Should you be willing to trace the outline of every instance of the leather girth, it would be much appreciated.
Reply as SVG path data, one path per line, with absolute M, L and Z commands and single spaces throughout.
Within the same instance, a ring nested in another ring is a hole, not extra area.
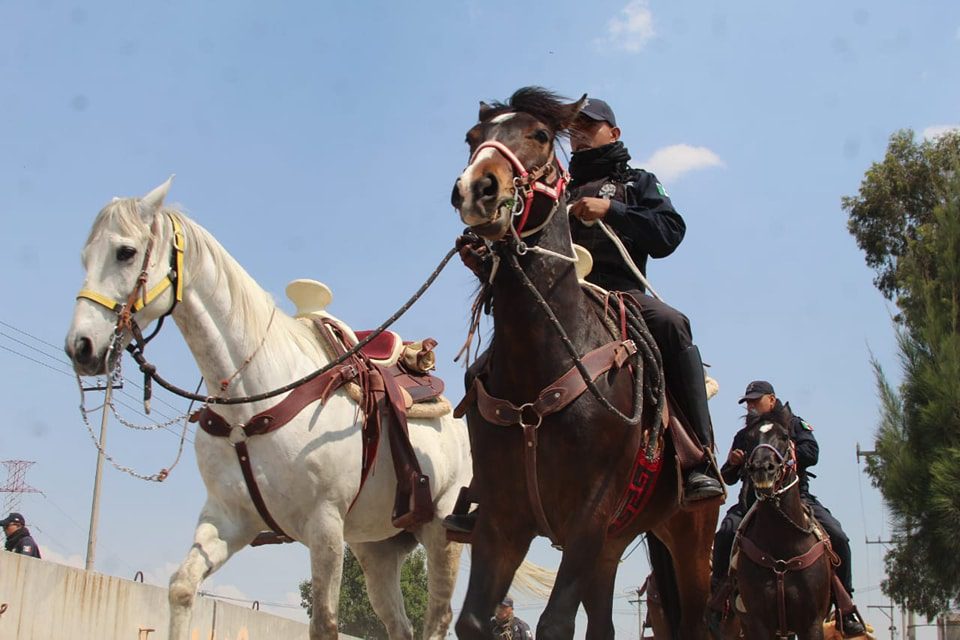
M 479 374 L 455 410 L 454 415 L 461 418 L 471 404 L 475 404 L 482 417 L 491 424 L 502 426 L 520 426 L 523 431 L 526 486 L 529 502 L 541 533 L 550 539 L 554 547 L 560 548 L 559 540 L 550 525 L 544 510 L 540 494 L 537 472 L 537 432 L 544 418 L 565 408 L 586 391 L 587 385 L 578 369 L 574 366 L 555 381 L 547 385 L 533 402 L 517 406 L 507 400 L 494 397 L 488 394 Z M 581 359 L 592 381 L 614 368 L 619 369 L 636 353 L 636 346 L 632 340 L 616 340 L 589 352 Z

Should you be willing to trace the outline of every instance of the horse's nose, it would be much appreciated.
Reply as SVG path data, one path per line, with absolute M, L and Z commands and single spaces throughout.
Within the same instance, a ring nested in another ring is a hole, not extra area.
M 72 345 L 68 342 L 65 346 L 65 351 L 72 361 L 81 365 L 89 364 L 93 358 L 93 343 L 89 338 L 82 336 L 77 336 Z
M 463 197 L 460 192 L 460 185 L 462 179 L 458 178 L 455 183 L 452 190 L 451 197 L 451 203 L 455 209 L 460 209 L 463 203 Z
M 473 183 L 472 188 L 473 195 L 476 201 L 479 202 L 493 198 L 497 196 L 499 189 L 497 177 L 492 173 L 488 172 Z

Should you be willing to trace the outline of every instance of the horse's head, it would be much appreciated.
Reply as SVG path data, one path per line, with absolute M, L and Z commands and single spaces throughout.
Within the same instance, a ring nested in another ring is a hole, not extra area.
M 142 198 L 116 198 L 101 210 L 95 221 L 82 253 L 82 261 L 86 276 L 81 290 L 78 294 L 71 326 L 66 338 L 65 349 L 79 375 L 99 375 L 105 373 L 119 356 L 118 352 L 132 339 L 134 327 L 146 325 L 170 312 L 182 292 L 182 234 L 178 231 L 180 223 L 173 216 L 162 213 L 163 202 L 171 183 L 172 177 Z M 114 349 L 108 365 L 108 351 Z
M 537 221 L 526 219 L 531 213 L 534 193 L 543 193 L 555 201 L 560 197 L 563 187 L 563 172 L 555 159 L 555 142 L 558 135 L 566 132 L 586 102 L 586 94 L 577 102 L 567 103 L 551 92 L 537 87 L 527 87 L 516 91 L 507 103 L 481 104 L 478 123 L 467 132 L 466 138 L 471 154 L 469 163 L 454 185 L 451 200 L 461 219 L 479 235 L 489 240 L 499 240 L 508 233 L 514 215 L 521 216 L 520 231 L 524 225 L 537 226 Z
M 786 490 L 791 484 L 786 484 L 791 476 L 796 477 L 796 458 L 794 446 L 789 433 L 789 414 L 784 410 L 775 410 L 768 413 L 748 416 L 747 423 L 751 438 L 755 445 L 747 460 L 745 468 L 759 495 L 776 495 Z

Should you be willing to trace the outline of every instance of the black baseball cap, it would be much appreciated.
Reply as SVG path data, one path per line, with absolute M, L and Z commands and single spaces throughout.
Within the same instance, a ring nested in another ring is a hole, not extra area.
M 603 100 L 595 98 L 588 98 L 587 103 L 580 111 L 581 114 L 595 121 L 606 121 L 613 127 L 617 127 L 616 119 L 613 111 L 609 104 Z
M 6 518 L 0 521 L 0 527 L 5 527 L 11 524 L 17 524 L 24 525 L 25 523 L 24 517 L 19 513 L 11 512 Z
M 514 604 L 513 600 L 511 597 L 507 596 L 503 598 L 503 599 L 500 603 L 501 606 L 513 608 Z
M 774 388 L 770 382 L 759 380 L 750 382 L 747 386 L 743 396 L 737 403 L 743 403 L 749 400 L 754 400 L 766 395 L 771 394 L 775 395 Z

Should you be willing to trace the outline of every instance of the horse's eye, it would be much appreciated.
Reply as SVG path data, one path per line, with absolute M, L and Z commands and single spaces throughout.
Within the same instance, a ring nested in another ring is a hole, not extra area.
M 533 136 L 536 140 L 542 144 L 546 144 L 550 141 L 550 137 L 549 132 L 544 129 L 540 129 L 534 132 Z
M 118 248 L 116 252 L 116 257 L 117 261 L 122 262 L 126 262 L 132 259 L 137 253 L 137 249 L 131 246 L 124 245 Z

